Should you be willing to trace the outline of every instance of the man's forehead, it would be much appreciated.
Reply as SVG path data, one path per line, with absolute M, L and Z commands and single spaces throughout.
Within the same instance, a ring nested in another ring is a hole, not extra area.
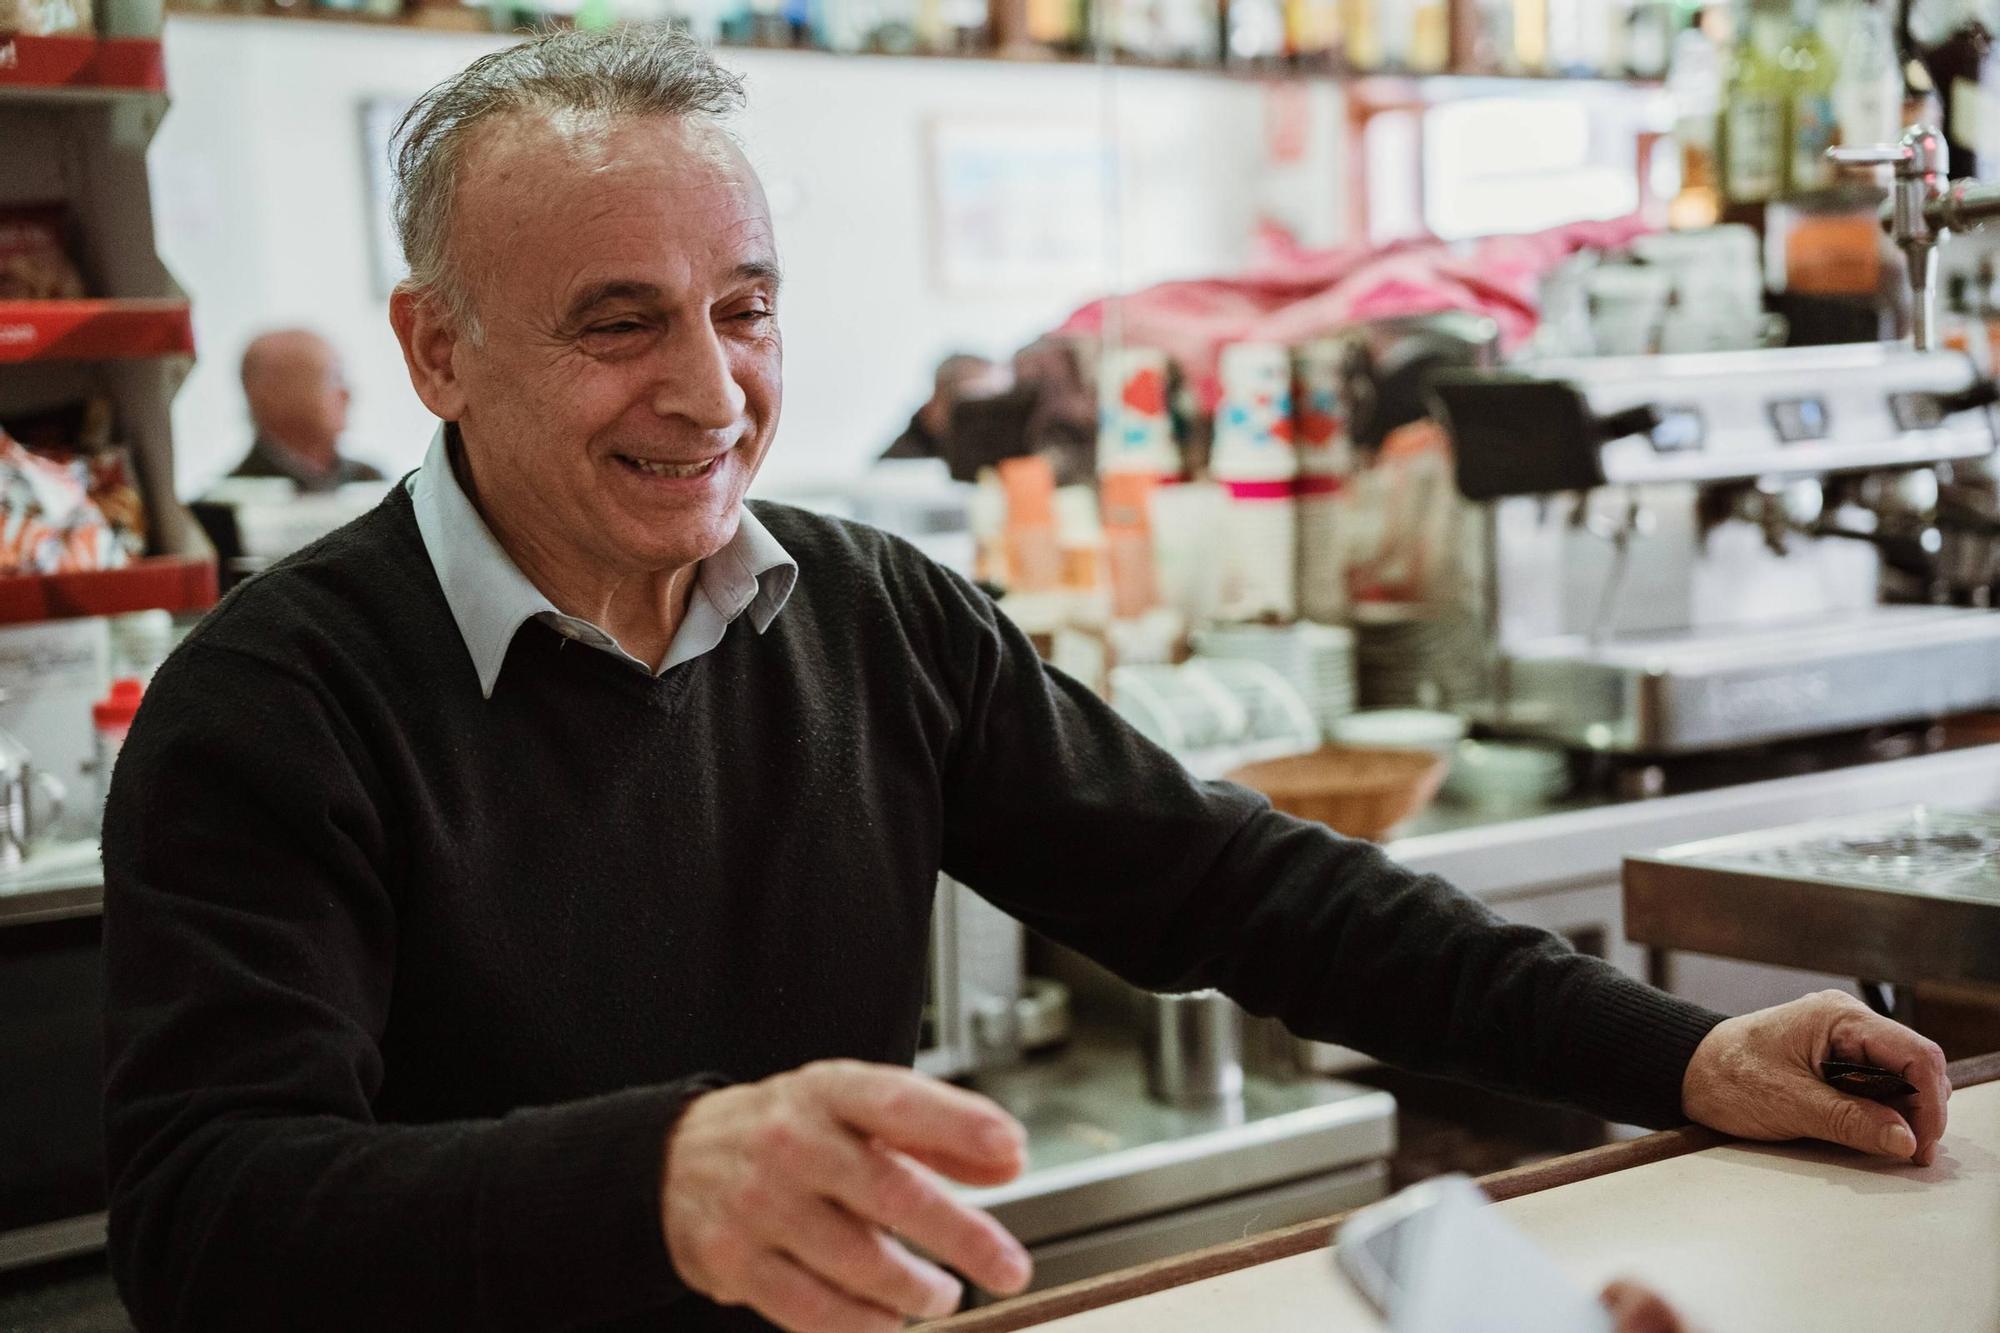
M 565 289 L 603 265 L 617 268 L 661 254 L 660 244 L 702 269 L 722 270 L 773 259 L 772 229 L 761 185 L 740 150 L 721 128 L 696 118 L 553 116 L 541 113 L 511 115 L 485 127 L 467 155 L 453 231 L 470 246 L 473 266 L 539 267 Z
M 537 109 L 498 116 L 476 128 L 465 153 L 465 176 L 459 188 L 492 194 L 491 186 L 512 190 L 555 185 L 566 178 L 580 184 L 634 174 L 668 175 L 689 182 L 739 185 L 761 198 L 761 185 L 739 146 L 722 127 L 703 117 L 613 115 L 577 110 Z

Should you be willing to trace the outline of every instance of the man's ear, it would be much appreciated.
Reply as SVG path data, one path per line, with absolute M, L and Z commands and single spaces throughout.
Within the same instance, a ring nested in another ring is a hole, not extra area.
M 452 358 L 462 333 L 455 321 L 434 294 L 400 283 L 391 296 L 389 311 L 391 323 L 403 352 L 413 388 L 426 407 L 441 420 L 456 421 L 464 414 L 465 400 Z

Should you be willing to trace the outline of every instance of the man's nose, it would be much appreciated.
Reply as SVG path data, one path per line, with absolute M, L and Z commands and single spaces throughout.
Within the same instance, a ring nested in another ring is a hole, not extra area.
M 677 416 L 704 430 L 724 430 L 740 421 L 748 400 L 735 376 L 726 342 L 712 326 L 704 324 L 688 328 L 669 350 L 669 360 L 653 395 L 654 410 L 662 416 Z

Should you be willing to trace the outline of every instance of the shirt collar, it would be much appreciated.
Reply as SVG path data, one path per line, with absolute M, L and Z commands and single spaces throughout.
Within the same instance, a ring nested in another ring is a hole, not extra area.
M 452 464 L 446 429 L 440 427 L 420 468 L 407 481 L 418 529 L 452 615 L 474 665 L 483 697 L 490 697 L 512 641 L 525 621 L 542 616 L 557 622 L 583 623 L 561 613 L 516 565 L 492 533 L 459 482 Z M 787 601 L 797 580 L 797 564 L 747 506 L 741 507 L 736 535 L 699 567 L 697 593 L 707 598 L 726 622 L 746 613 L 755 631 L 763 633 Z M 694 654 L 679 654 L 679 634 L 662 670 Z

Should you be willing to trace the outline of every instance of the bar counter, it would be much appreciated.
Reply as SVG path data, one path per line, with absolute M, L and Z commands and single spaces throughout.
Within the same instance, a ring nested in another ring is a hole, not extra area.
M 1694 1327 L 1731 1333 L 1872 1332 L 1882 1329 L 1992 1330 L 2000 1324 L 2000 1055 L 1953 1064 L 1952 1123 L 1929 1168 L 1888 1163 L 1824 1144 L 1741 1144 L 1700 1128 L 1671 1131 L 1496 1175 L 1482 1182 L 1504 1212 L 1580 1283 L 1594 1289 L 1619 1276 L 1637 1279 L 1660 1291 Z M 1031 1327 L 1053 1333 L 1201 1333 L 1252 1327 L 1260 1333 L 1362 1333 L 1386 1327 L 1337 1269 L 1328 1246 L 1333 1218 L 1026 1297 L 926 1325 L 927 1333 L 1007 1333 Z

